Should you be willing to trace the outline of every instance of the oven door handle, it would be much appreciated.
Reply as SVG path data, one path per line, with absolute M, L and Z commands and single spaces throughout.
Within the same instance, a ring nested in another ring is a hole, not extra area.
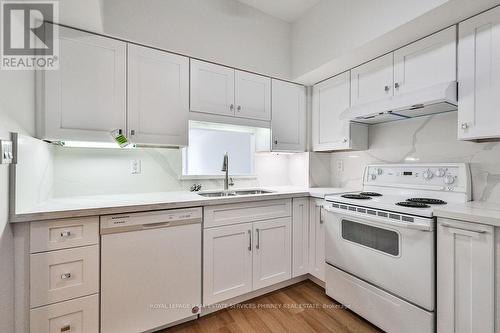
M 351 213 L 345 210 L 339 210 L 323 205 L 322 207 L 325 211 L 336 214 L 339 214 L 343 216 L 350 217 L 363 218 L 363 223 L 377 227 L 385 226 L 391 226 L 396 228 L 400 228 L 416 230 L 424 232 L 429 232 L 433 231 L 433 228 L 426 225 L 417 224 L 402 222 L 393 222 L 389 220 L 381 221 L 377 221 L 378 217 L 366 216 L 361 216 L 353 212 Z M 373 221 L 375 223 L 370 223 Z

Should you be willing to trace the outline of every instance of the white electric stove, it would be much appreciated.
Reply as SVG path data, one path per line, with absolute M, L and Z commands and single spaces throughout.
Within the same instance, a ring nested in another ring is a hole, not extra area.
M 435 221 L 432 210 L 438 206 L 469 201 L 471 197 L 471 178 L 468 164 L 441 163 L 437 164 L 409 164 L 371 165 L 366 168 L 363 178 L 363 190 L 359 192 L 326 196 L 323 211 L 326 228 L 326 286 L 327 294 L 388 332 L 435 332 Z

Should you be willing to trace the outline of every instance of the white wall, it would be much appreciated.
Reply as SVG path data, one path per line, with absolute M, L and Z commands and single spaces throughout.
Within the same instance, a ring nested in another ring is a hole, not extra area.
M 34 74 L 30 71 L 0 71 L 0 139 L 10 140 L 9 132 L 12 131 L 23 133 L 29 135 L 33 135 L 35 130 L 34 121 Z M 13 240 L 12 229 L 8 222 L 9 204 L 9 170 L 8 166 L 0 165 L 0 332 L 4 332 L 8 333 L 13 332 L 14 283 L 13 268 Z
M 291 74 L 290 49 L 291 37 L 291 28 L 289 23 L 267 15 L 253 8 L 233 0 L 115 0 L 103 0 L 103 13 L 104 33 L 196 57 L 273 76 L 288 79 Z
M 369 126 L 369 134 L 370 146 L 368 151 L 354 152 L 341 152 L 331 154 L 331 173 L 333 185 L 357 188 L 361 186 L 363 172 L 366 165 L 376 163 L 415 163 L 440 162 L 471 163 L 473 199 L 477 200 L 500 203 L 500 142 L 478 143 L 457 140 L 457 112 L 448 113 Z M 344 164 L 344 171 L 339 173 L 335 167 L 340 159 Z
M 447 27 L 500 3 L 500 0 L 380 0 L 376 1 L 370 0 L 323 0 L 292 25 L 292 78 L 307 84 L 313 84 L 328 77 L 356 66 L 362 63 Z

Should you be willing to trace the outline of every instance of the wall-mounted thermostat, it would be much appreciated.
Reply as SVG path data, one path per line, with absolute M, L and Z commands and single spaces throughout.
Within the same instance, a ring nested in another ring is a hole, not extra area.
M 12 141 L 0 140 L 1 153 L 0 160 L 0 164 L 10 164 L 12 163 L 14 158 L 13 151 L 13 145 Z

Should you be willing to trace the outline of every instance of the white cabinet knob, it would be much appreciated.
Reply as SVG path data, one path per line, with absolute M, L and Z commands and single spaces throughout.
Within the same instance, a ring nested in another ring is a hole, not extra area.
M 60 280 L 65 280 L 71 278 L 71 273 L 69 272 L 62 274 L 60 278 L 62 279 Z
M 461 128 L 465 130 L 465 129 L 469 128 L 469 127 L 468 123 L 462 123 L 461 126 Z

